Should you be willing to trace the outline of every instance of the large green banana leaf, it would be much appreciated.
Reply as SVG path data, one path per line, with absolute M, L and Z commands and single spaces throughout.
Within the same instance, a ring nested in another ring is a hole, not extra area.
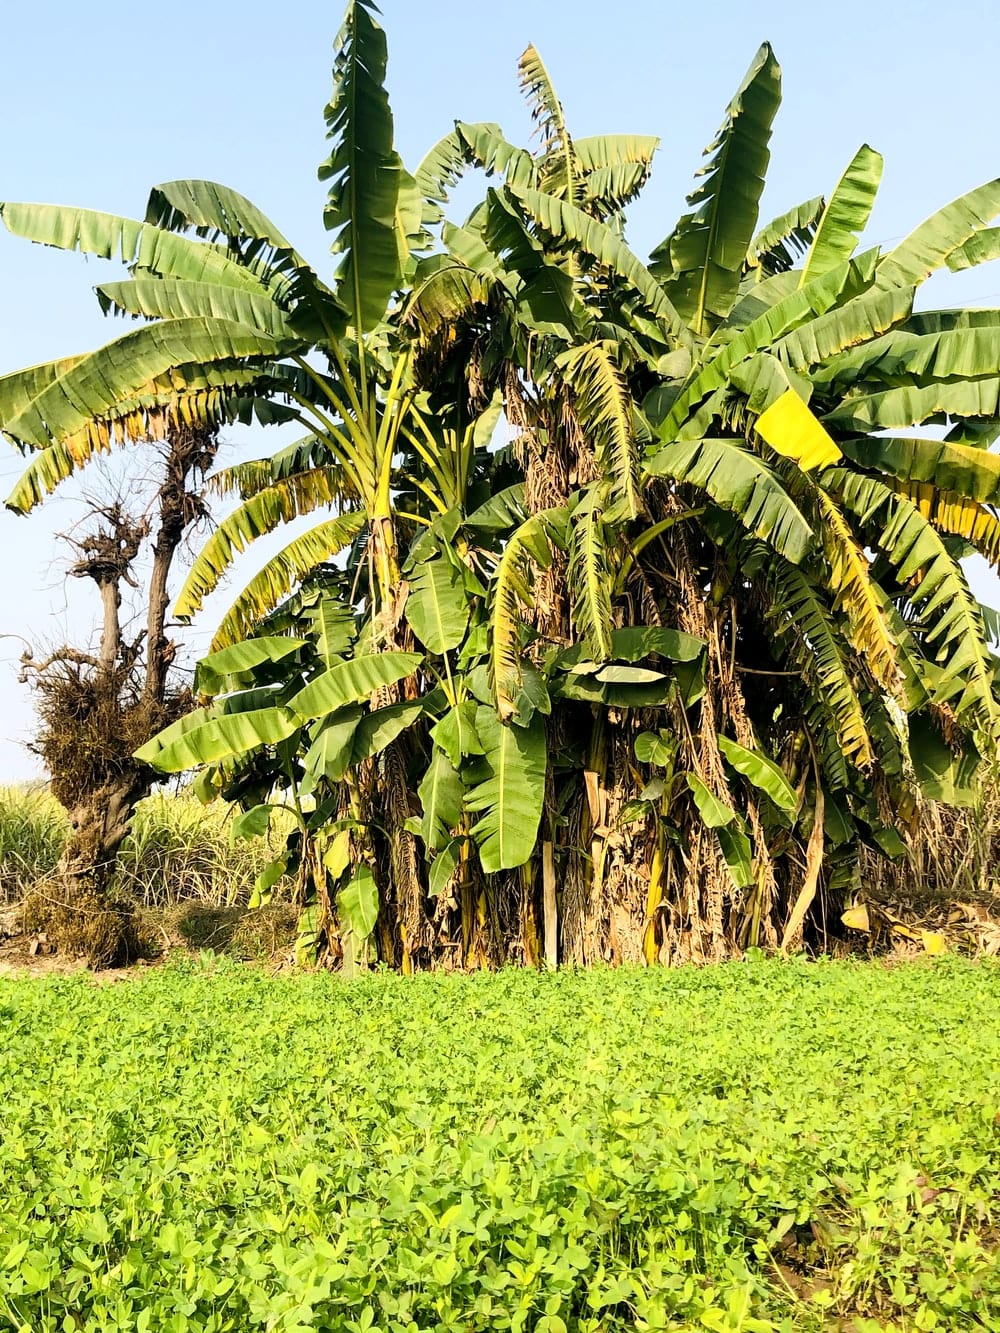
M 840 441 L 842 452 L 863 468 L 883 473 L 887 472 L 903 480 L 933 483 L 939 490 L 956 492 L 975 501 L 995 503 L 1000 501 L 1000 456 L 975 447 L 928 438 L 909 438 L 875 435 Z
M 263 258 L 267 270 L 278 271 L 305 264 L 286 237 L 251 201 L 231 188 L 207 180 L 187 179 L 162 183 L 151 190 L 147 206 L 146 221 L 171 232 L 193 229 L 200 235 L 208 234 L 211 240 L 224 238 L 239 251 L 242 264 L 251 264 Z
M 688 203 L 700 207 L 680 219 L 672 234 L 652 255 L 650 269 L 662 282 L 685 322 L 697 335 L 708 335 L 729 313 L 737 297 L 743 266 L 758 220 L 758 204 L 763 191 L 772 121 L 780 103 L 780 69 L 769 44 L 763 43 L 729 105 L 722 126 L 705 153 L 712 156 L 701 172 L 705 180 L 688 198 Z
M 276 663 L 284 660 L 305 646 L 305 641 L 296 637 L 271 635 L 252 638 L 201 658 L 196 667 L 194 685 L 196 693 L 215 695 L 253 682 L 254 669 L 266 662 Z
M 56 205 L 8 202 L 0 204 L 0 215 L 10 232 L 37 243 L 120 261 L 137 273 L 152 273 L 159 277 L 208 282 L 259 291 L 268 285 L 254 272 L 232 258 L 225 247 L 175 234 L 148 223 L 92 210 Z
M 393 146 L 393 120 L 385 87 L 387 56 L 385 33 L 374 18 L 375 6 L 370 0 L 350 0 L 335 49 L 333 98 L 324 111 L 328 138 L 334 140 L 334 148 L 319 170 L 320 179 L 331 182 L 323 222 L 335 235 L 333 250 L 342 256 L 337 270 L 337 296 L 359 333 L 367 332 L 383 319 L 389 299 L 402 280 L 401 247 L 398 214 L 403 173 L 401 161 Z
M 182 719 L 186 726 L 173 725 L 167 728 L 135 752 L 136 758 L 164 772 L 179 772 L 237 757 L 259 748 L 285 740 L 294 734 L 300 725 L 300 719 L 286 707 L 275 707 L 219 716 L 199 715 L 196 719 Z
M 232 365 L 174 366 L 168 374 L 153 379 L 132 396 L 121 400 L 101 419 L 87 422 L 78 431 L 44 447 L 37 450 L 6 501 L 7 508 L 25 514 L 52 493 L 59 484 L 80 470 L 96 453 L 107 452 L 114 446 L 138 439 L 160 439 L 174 424 L 197 426 L 230 420 L 238 411 L 241 400 L 260 372 Z
M 1000 213 L 1000 177 L 968 192 L 931 215 L 882 259 L 879 265 L 878 282 L 881 287 L 919 285 L 932 273 L 947 263 L 949 257 Z
M 751 750 L 720 734 L 718 741 L 721 752 L 734 769 L 769 797 L 776 807 L 789 817 L 794 816 L 798 807 L 798 798 L 795 791 L 782 771 L 775 762 L 757 750 Z
M 276 339 L 294 340 L 298 335 L 288 322 L 287 315 L 269 294 L 215 283 L 146 277 L 120 282 L 102 284 L 97 289 L 98 298 L 106 311 L 113 309 L 145 318 L 171 319 L 196 318 L 219 319 L 255 330 Z
M 839 265 L 810 282 L 807 287 L 795 289 L 762 313 L 721 347 L 706 363 L 695 367 L 687 382 L 658 428 L 661 439 L 670 440 L 682 433 L 689 439 L 704 431 L 710 421 L 694 410 L 707 396 L 727 386 L 732 369 L 742 361 L 775 343 L 778 339 L 828 311 L 847 294 L 866 290 L 873 280 L 875 255 L 871 254 Z
M 462 572 L 445 557 L 438 557 L 421 564 L 410 578 L 410 591 L 405 604 L 405 613 L 407 621 L 419 640 L 429 652 L 438 655 L 458 647 L 464 637 L 471 609 L 465 593 Z
M 421 835 L 428 849 L 437 850 L 445 847 L 451 839 L 451 831 L 461 820 L 464 791 L 462 780 L 454 765 L 444 751 L 435 746 L 432 750 L 430 761 L 418 789 L 422 812 Z
M 526 99 L 540 139 L 543 157 L 539 169 L 543 188 L 573 201 L 578 188 L 579 166 L 566 122 L 564 112 L 547 69 L 535 47 L 530 43 L 519 59 L 518 70 L 521 90 Z
M 376 654 L 356 656 L 329 669 L 307 685 L 290 699 L 288 707 L 302 719 L 323 717 L 346 705 L 364 700 L 381 687 L 391 685 L 416 671 L 423 660 L 423 654 L 392 651 Z
M 801 561 L 813 544 L 812 529 L 780 481 L 765 463 L 735 439 L 704 439 L 666 445 L 644 464 L 651 475 L 671 477 L 674 481 L 688 483 L 704 491 L 721 507 L 732 513 L 745 528 L 793 563 Z
M 883 160 L 880 154 L 865 143 L 857 152 L 841 177 L 821 217 L 799 280 L 800 287 L 852 256 L 860 236 L 868 222 L 882 175 Z
M 298 340 L 277 340 L 242 325 L 215 318 L 186 318 L 166 321 L 142 327 L 75 361 L 63 374 L 54 379 L 27 404 L 11 413 L 9 404 L 0 396 L 0 426 L 8 435 L 39 447 L 74 434 L 96 418 L 111 415 L 121 401 L 139 393 L 150 381 L 188 363 L 230 362 L 246 358 L 266 362 L 294 349 Z
M 1000 377 L 994 375 L 977 379 L 946 381 L 924 385 L 911 385 L 845 398 L 840 405 L 825 415 L 824 420 L 829 426 L 859 434 L 868 431 L 904 429 L 927 422 L 943 422 L 949 419 L 983 418 L 992 421 L 1000 421 Z
M 546 736 L 543 718 L 537 713 L 527 727 L 503 724 L 493 708 L 484 705 L 476 713 L 476 731 L 484 746 L 487 777 L 466 794 L 466 808 L 481 816 L 472 829 L 484 871 L 488 873 L 515 868 L 525 863 L 534 851 L 543 804 L 546 772 Z

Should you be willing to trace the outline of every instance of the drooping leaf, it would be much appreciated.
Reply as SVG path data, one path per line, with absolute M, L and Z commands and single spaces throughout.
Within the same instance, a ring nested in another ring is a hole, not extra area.
M 877 514 L 885 523 L 875 540 L 895 566 L 897 579 L 904 585 L 910 583 L 910 602 L 943 670 L 934 685 L 933 697 L 938 703 L 951 702 L 959 718 L 967 714 L 988 730 L 995 729 L 1000 719 L 995 692 L 993 659 L 987 647 L 979 607 L 971 593 L 960 564 L 936 528 L 913 501 L 877 480 L 837 471 L 830 478 L 851 510 L 873 520 Z
M 410 591 L 405 604 L 406 620 L 417 637 L 429 652 L 439 655 L 458 647 L 465 634 L 470 612 L 461 571 L 443 556 L 421 563 L 410 577 Z
M 174 234 L 155 225 L 92 210 L 54 205 L 6 202 L 0 205 L 0 215 L 9 231 L 37 243 L 122 262 L 136 273 L 150 273 L 162 278 L 223 283 L 252 291 L 267 287 L 260 277 L 231 257 L 225 247 Z
M 963 271 L 983 263 L 990 262 L 1000 257 L 1000 228 L 993 227 L 977 231 L 964 243 L 948 254 L 946 261 L 948 268 L 954 272 Z
M 895 329 L 881 337 L 871 339 L 834 357 L 813 374 L 814 382 L 825 386 L 832 385 L 841 391 L 856 386 L 876 390 L 882 387 L 899 386 L 927 387 L 932 381 L 975 378 L 993 375 L 1000 360 L 1000 321 L 968 327 L 935 330 L 923 333 L 906 328 Z
M 706 828 L 718 829 L 732 823 L 736 816 L 734 810 L 713 794 L 702 778 L 694 772 L 688 772 L 685 777 L 702 821 Z
M 721 752 L 734 769 L 770 798 L 778 809 L 788 816 L 794 816 L 798 806 L 798 798 L 795 791 L 782 771 L 774 761 L 758 751 L 748 749 L 720 734 L 718 741 Z
M 824 548 L 829 563 L 831 583 L 836 595 L 836 604 L 847 616 L 850 640 L 884 690 L 895 697 L 900 690 L 900 677 L 896 644 L 887 622 L 880 595 L 872 579 L 869 562 L 844 516 L 834 499 L 818 487 L 816 493 L 824 521 L 821 531 Z
M 269 804 L 260 804 L 238 815 L 234 820 L 230 830 L 230 837 L 231 845 L 235 845 L 239 841 L 263 836 L 269 831 L 272 811 L 280 807 Z
M 587 432 L 605 476 L 611 485 L 610 521 L 620 518 L 635 518 L 643 505 L 640 497 L 633 401 L 623 374 L 616 360 L 614 345 L 607 341 L 599 340 L 580 345 L 557 360 L 573 391 L 580 423 Z
M 704 491 L 720 506 L 733 514 L 740 523 L 792 563 L 802 560 L 812 545 L 812 529 L 777 477 L 763 462 L 734 439 L 703 439 L 666 445 L 644 464 L 652 475 L 672 477 L 676 482 L 686 482 Z
M 444 892 L 460 864 L 462 843 L 461 839 L 451 839 L 438 853 L 431 865 L 428 877 L 428 893 L 430 897 L 437 897 Z
M 500 126 L 494 123 L 470 123 L 458 121 L 456 128 L 473 163 L 483 169 L 487 175 L 502 174 L 509 185 L 526 186 L 534 184 L 536 180 L 536 170 L 531 154 L 507 141 L 504 137 Z
M 605 661 L 612 653 L 613 612 L 610 592 L 611 586 L 606 547 L 606 532 L 600 511 L 594 503 L 574 515 L 570 530 L 568 577 L 573 593 L 572 611 L 574 627 L 585 639 L 594 660 Z
M 353 611 L 342 598 L 330 595 L 324 595 L 310 613 L 311 630 L 320 658 L 326 667 L 332 667 L 347 653 L 356 636 L 356 625 Z
M 971 237 L 1000 213 L 1000 177 L 968 192 L 936 212 L 922 223 L 880 261 L 877 280 L 880 287 L 916 286 L 947 261 L 950 255 L 968 242 Z
M 430 733 L 435 745 L 446 753 L 453 766 L 457 769 L 465 756 L 483 754 L 483 746 L 475 729 L 475 719 L 478 705 L 475 699 L 465 699 L 453 706 L 431 729 Z
M 440 221 L 443 215 L 442 205 L 448 201 L 450 191 L 470 165 L 464 142 L 455 128 L 439 140 L 424 156 L 414 174 L 416 186 L 425 201 L 424 224 L 433 224 Z
M 196 722 L 186 719 L 167 728 L 135 752 L 136 758 L 164 772 L 182 772 L 188 769 L 243 755 L 253 750 L 285 740 L 299 728 L 300 721 L 290 709 L 283 707 L 271 707 L 253 711 L 224 715 L 203 712 Z
M 377 883 L 369 866 L 360 863 L 355 869 L 350 880 L 337 895 L 337 912 L 358 943 L 371 937 L 377 923 L 379 899 Z
M 734 822 L 732 825 L 718 825 L 714 830 L 720 846 L 726 865 L 735 887 L 741 889 L 751 887 L 754 883 L 752 848 L 747 833 Z
M 278 229 L 249 199 L 228 187 L 206 180 L 187 179 L 167 182 L 153 187 L 148 200 L 145 221 L 170 231 L 194 230 L 212 240 L 223 238 L 241 248 L 241 258 L 245 264 L 258 256 L 260 250 L 245 251 L 240 244 L 244 242 L 264 242 L 270 252 L 285 252 L 294 257 L 291 244 Z
M 860 769 L 867 769 L 875 759 L 867 723 L 844 650 L 845 645 L 831 614 L 820 593 L 800 570 L 791 565 L 777 565 L 769 572 L 775 594 L 771 612 L 779 634 L 790 643 L 790 656 L 810 686 L 809 709 L 815 735 L 820 740 L 831 732 L 837 742 L 833 750 L 839 761 L 843 756 Z M 846 769 L 838 777 L 837 786 L 847 786 Z
M 303 759 L 303 767 L 311 780 L 306 795 L 323 779 L 332 782 L 340 781 L 346 774 L 354 759 L 354 738 L 363 716 L 363 709 L 359 704 L 346 707 L 339 708 L 327 717 Z
M 270 295 L 221 284 L 146 277 L 122 282 L 104 283 L 96 290 L 104 312 L 113 310 L 146 318 L 177 319 L 195 318 L 220 319 L 257 331 L 274 339 L 294 340 L 297 336 L 286 314 Z
M 358 535 L 365 521 L 364 513 L 346 513 L 317 525 L 290 543 L 267 561 L 264 567 L 247 585 L 224 616 L 211 644 L 213 651 L 239 640 L 264 616 L 308 573 L 343 549 Z
M 857 433 L 905 429 L 926 423 L 946 421 L 950 418 L 983 418 L 995 422 L 1000 421 L 1000 378 L 992 376 L 976 379 L 956 379 L 919 385 L 907 384 L 900 387 L 846 398 L 824 417 L 824 422 L 838 430 Z
M 331 668 L 312 681 L 291 698 L 288 707 L 301 718 L 313 718 L 325 716 L 346 705 L 364 700 L 378 688 L 390 685 L 412 674 L 423 661 L 423 654 L 393 651 L 370 655 L 356 656 Z
M 482 706 L 476 713 L 476 729 L 485 749 L 484 761 L 488 776 L 467 794 L 466 807 L 481 816 L 472 829 L 484 871 L 490 873 L 518 867 L 529 859 L 535 846 L 542 811 L 547 763 L 545 727 L 541 717 L 535 716 L 528 727 L 514 727 L 501 722 L 494 709 Z
M 407 729 L 423 714 L 425 706 L 424 699 L 391 704 L 370 712 L 364 716 L 358 726 L 353 743 L 352 763 L 358 763 L 380 753 L 395 739 Z
M 552 561 L 552 541 L 558 540 L 558 531 L 567 518 L 565 508 L 557 507 L 531 516 L 510 536 L 497 563 L 492 585 L 489 632 L 489 668 L 491 684 L 500 714 L 506 720 L 514 715 L 522 682 L 520 661 L 521 607 L 531 604 L 530 561 L 544 570 Z
M 169 320 L 147 325 L 120 337 L 108 345 L 73 360 L 30 401 L 12 412 L 0 396 L 0 427 L 13 438 L 38 448 L 73 435 L 97 418 L 109 417 L 123 400 L 131 400 L 153 380 L 189 363 L 236 362 L 248 357 L 266 363 L 296 345 L 222 319 L 201 317 Z
M 461 821 L 464 787 L 461 776 L 444 751 L 435 746 L 418 790 L 422 811 L 421 834 L 427 849 L 440 850 L 450 842 L 452 831 Z
M 230 514 L 219 524 L 200 552 L 177 599 L 175 614 L 186 621 L 200 608 L 204 600 L 215 588 L 237 554 L 242 553 L 254 541 L 283 524 L 331 505 L 339 494 L 337 470 L 321 468 L 282 479 L 259 491 Z M 341 546 L 357 531 L 361 520 L 348 513 L 339 518 L 345 538 Z

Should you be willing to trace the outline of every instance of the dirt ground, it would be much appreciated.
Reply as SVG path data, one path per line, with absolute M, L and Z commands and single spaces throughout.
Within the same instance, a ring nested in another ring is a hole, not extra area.
M 107 969 L 94 976 L 109 982 L 132 976 L 139 970 L 159 966 L 174 952 L 199 953 L 206 950 L 245 961 L 282 966 L 291 960 L 296 928 L 296 911 L 289 906 L 277 905 L 251 912 L 239 907 L 220 907 L 190 901 L 159 909 L 139 909 L 139 927 L 146 955 L 129 967 Z M 24 933 L 17 907 L 0 908 L 0 976 L 40 977 L 71 974 L 88 970 L 85 962 L 58 954 L 43 933 Z
M 869 900 L 852 909 L 847 938 L 838 942 L 837 956 L 877 957 L 889 963 L 951 952 L 973 957 L 1000 956 L 1000 894 L 980 895 L 976 901 L 946 901 L 915 892 L 907 901 L 890 905 Z M 198 954 L 207 951 L 280 969 L 292 965 L 297 912 L 287 905 L 276 905 L 250 912 L 240 907 L 219 907 L 192 901 L 157 909 L 139 909 L 139 924 L 147 955 L 128 967 L 109 969 L 93 974 L 103 982 L 122 980 L 146 968 L 159 966 L 175 951 Z M 57 954 L 44 935 L 23 932 L 17 907 L 0 907 L 0 976 L 40 977 L 71 974 L 88 970 L 84 962 Z

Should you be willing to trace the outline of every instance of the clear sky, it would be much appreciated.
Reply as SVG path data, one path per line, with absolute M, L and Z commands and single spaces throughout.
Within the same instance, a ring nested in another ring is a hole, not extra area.
M 867 141 L 884 153 L 887 165 L 867 241 L 889 245 L 942 203 L 1000 173 L 995 91 L 1000 67 L 1000 4 L 985 0 L 842 0 L 836 5 L 730 0 L 681 4 L 671 0 L 511 0 L 489 6 L 466 0 L 385 0 L 382 9 L 390 47 L 389 81 L 399 149 L 410 169 L 456 119 L 498 121 L 513 140 L 524 142 L 531 129 L 517 91 L 516 60 L 529 40 L 539 47 L 577 134 L 632 131 L 662 137 L 653 179 L 631 214 L 629 240 L 642 256 L 666 234 L 680 211 L 701 154 L 761 40 L 771 40 L 783 68 L 784 101 L 776 123 L 763 219 L 832 187 L 857 147 Z M 216 179 L 249 195 L 323 272 L 328 264 L 316 167 L 325 154 L 322 111 L 330 91 L 331 46 L 342 15 L 339 0 L 228 4 L 110 0 L 88 6 L 61 0 L 8 0 L 3 15 L 1 198 L 75 204 L 141 217 L 150 185 L 183 176 Z M 30 245 L 0 232 L 0 373 L 93 347 L 125 328 L 101 318 L 91 288 L 115 275 L 111 265 Z M 36 642 L 79 641 L 95 620 L 91 588 L 67 581 L 53 534 L 70 528 L 81 510 L 68 492 L 28 519 L 0 511 L 0 634 L 22 635 Z M 15 680 L 20 641 L 0 638 L 0 783 L 38 771 L 22 744 L 31 727 L 31 694 Z M 931 283 L 924 304 L 1000 305 L 1000 265 Z M 204 613 L 204 634 L 259 563 L 250 555 Z M 234 427 L 227 435 L 227 458 L 254 456 L 273 445 Z M 22 467 L 18 455 L 0 441 L 0 489 L 6 494 Z M 977 574 L 979 595 L 997 600 L 991 580 Z

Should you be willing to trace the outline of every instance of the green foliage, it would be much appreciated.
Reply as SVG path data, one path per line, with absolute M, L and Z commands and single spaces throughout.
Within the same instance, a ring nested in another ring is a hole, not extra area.
M 959 1329 L 992 1325 L 1000 1296 L 993 1227 L 998 1157 L 995 1066 L 1000 978 L 996 965 L 943 964 L 886 970 L 854 965 L 749 964 L 713 970 L 364 979 L 349 985 L 324 975 L 279 980 L 205 956 L 121 986 L 94 987 L 84 979 L 0 983 L 3 1134 L 0 1140 L 0 1324 L 46 1333 L 296 1330 L 559 1330 L 581 1333 L 702 1328 L 731 1333 L 816 1333 L 834 1326 Z
M 222 803 L 205 807 L 188 792 L 173 794 L 155 794 L 138 803 L 131 830 L 117 857 L 114 891 L 145 907 L 161 907 L 191 900 L 214 905 L 246 902 L 261 871 L 272 854 L 269 846 L 281 844 L 292 823 L 286 810 L 272 811 L 268 839 L 233 842 L 234 813 Z M 0 787 L 0 902 L 17 900 L 53 876 L 68 833 L 68 818 L 59 803 L 44 789 Z

